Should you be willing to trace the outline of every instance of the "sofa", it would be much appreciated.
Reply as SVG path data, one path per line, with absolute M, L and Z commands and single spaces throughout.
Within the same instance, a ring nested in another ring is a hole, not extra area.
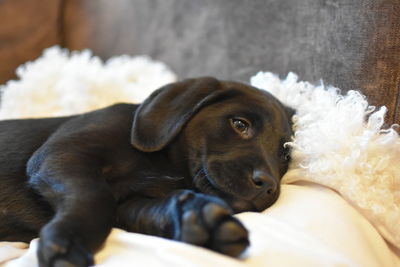
M 93 55 L 99 56 L 104 60 L 121 55 L 147 55 L 166 64 L 179 79 L 207 75 L 247 82 L 253 76 L 251 83 L 272 93 L 285 103 L 298 109 L 292 166 L 283 179 L 281 196 L 272 207 L 260 213 L 247 212 L 236 215 L 250 231 L 251 246 L 239 260 L 186 244 L 114 229 L 95 259 L 99 266 L 131 266 L 133 262 L 139 266 L 337 266 L 400 266 L 400 232 L 392 221 L 398 221 L 400 173 L 400 141 L 396 126 L 384 131 L 393 123 L 400 123 L 400 4 L 394 0 L 198 0 L 1 0 L 0 9 L 0 84 L 4 84 L 2 104 L 11 99 L 31 116 L 34 112 L 28 101 L 33 98 L 39 108 L 47 101 L 58 106 L 53 94 L 40 93 L 52 101 L 38 99 L 36 93 L 41 84 L 55 84 L 58 91 L 69 90 L 68 107 L 81 103 L 89 99 L 103 99 L 119 90 L 130 90 L 135 82 L 131 76 L 124 76 L 122 82 L 107 75 L 118 70 L 116 62 L 135 62 L 131 57 L 117 59 L 113 65 L 102 65 Z M 35 254 L 37 243 L 36 239 L 29 244 L 0 242 L 0 266 L 32 266 L 36 264 Z M 56 47 L 51 49 L 32 64 L 27 64 L 16 73 L 17 67 L 40 56 L 44 49 L 55 45 L 74 50 L 90 49 L 94 55 L 79 51 L 72 56 Z M 165 82 L 176 77 L 156 64 L 154 73 Z M 374 190 L 396 200 L 385 204 L 386 198 L 368 198 Z M 373 212 L 380 204 L 395 208 L 380 215 Z M 384 123 L 385 109 L 367 108 L 367 104 L 388 107 Z M 95 98 L 91 85 L 105 94 Z M 389 178 L 393 190 L 386 195 L 387 183 Z M 51 73 L 66 74 L 53 79 Z M 328 164 L 328 172 L 317 169 Z M 148 60 L 141 58 L 143 66 L 150 64 Z M 86 89 L 85 98 L 73 98 L 80 95 Z M 44 62 L 52 62 L 52 66 L 43 67 Z M 68 73 L 58 66 L 66 64 Z M 276 73 L 260 73 L 254 76 L 260 70 Z M 342 89 L 341 93 L 327 84 Z M 0 106 L 0 113 L 3 117 L 4 106 Z M 99 84 L 99 75 L 106 84 Z M 90 70 L 83 80 L 85 69 Z

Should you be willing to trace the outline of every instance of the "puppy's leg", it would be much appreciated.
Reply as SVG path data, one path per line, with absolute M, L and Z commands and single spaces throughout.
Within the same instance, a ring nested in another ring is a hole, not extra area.
M 44 226 L 41 231 L 38 252 L 39 265 L 43 267 L 52 266 L 88 266 L 93 264 L 92 253 L 99 248 L 109 233 L 114 222 L 115 214 L 115 200 L 107 185 L 102 179 L 97 170 L 98 165 L 92 158 L 78 154 L 59 153 L 61 154 L 46 154 L 45 160 L 41 154 L 36 155 L 41 161 L 39 167 L 35 169 L 35 162 L 31 162 L 30 183 L 53 207 L 55 214 L 51 221 Z
M 232 216 L 232 212 L 225 202 L 218 198 L 211 196 L 198 193 L 188 190 L 180 190 L 163 199 L 155 199 L 133 198 L 122 204 L 118 207 L 117 214 L 117 222 L 118 226 L 129 231 L 155 235 L 169 238 L 208 248 L 234 257 L 238 256 L 249 246 L 248 233 L 240 221 Z

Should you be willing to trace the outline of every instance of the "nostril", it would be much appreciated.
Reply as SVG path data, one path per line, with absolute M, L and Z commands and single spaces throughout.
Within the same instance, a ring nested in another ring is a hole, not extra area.
M 265 190 L 266 193 L 270 195 L 274 194 L 276 191 L 278 186 L 276 180 L 272 177 L 264 172 L 257 171 L 255 172 L 254 173 L 252 179 L 254 185 L 257 189 L 261 189 Z
M 256 187 L 260 188 L 264 186 L 264 183 L 262 178 L 258 177 L 254 177 L 253 179 L 253 183 L 254 183 Z

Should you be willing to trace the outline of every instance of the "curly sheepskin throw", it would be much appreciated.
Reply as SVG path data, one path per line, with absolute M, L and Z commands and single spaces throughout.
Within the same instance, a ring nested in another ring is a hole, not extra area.
M 283 179 L 284 184 L 299 181 L 306 181 L 320 184 L 334 189 L 363 214 L 394 247 L 400 248 L 400 140 L 395 128 L 381 129 L 387 108 L 383 107 L 376 111 L 369 105 L 365 97 L 356 91 L 349 91 L 344 97 L 338 89 L 322 85 L 314 86 L 306 82 L 299 82 L 296 74 L 290 73 L 285 80 L 280 80 L 276 75 L 269 73 L 259 73 L 250 80 L 253 86 L 267 90 L 287 105 L 295 108 L 297 112 L 294 118 L 295 135 L 289 144 L 292 148 L 292 161 L 290 169 Z M 176 80 L 175 76 L 163 63 L 151 61 L 148 57 L 116 57 L 104 63 L 88 51 L 70 53 L 57 47 L 53 47 L 45 51 L 43 56 L 36 61 L 25 64 L 16 71 L 20 80 L 10 82 L 1 87 L 2 95 L 0 119 L 31 117 L 58 116 L 83 112 L 106 106 L 116 102 L 140 102 L 155 89 L 165 84 Z
M 56 46 L 45 50 L 43 56 L 34 61 L 26 63 L 17 69 L 18 80 L 10 81 L 4 86 L 0 86 L 1 94 L 0 119 L 21 118 L 33 118 L 53 116 L 62 116 L 80 113 L 104 107 L 117 102 L 128 102 L 140 103 L 155 89 L 176 80 L 175 74 L 163 63 L 154 61 L 145 56 L 132 57 L 128 56 L 121 56 L 110 59 L 104 65 L 100 58 L 92 55 L 91 51 L 71 52 Z
M 296 74 L 290 73 L 285 80 L 281 80 L 276 76 L 270 73 L 259 73 L 250 79 L 253 86 L 264 89 L 270 92 L 287 105 L 295 109 L 294 123 L 295 133 L 293 140 L 290 144 L 292 161 L 289 171 L 283 178 L 283 183 L 292 183 L 298 181 L 310 181 L 327 186 L 338 192 L 367 218 L 389 242 L 400 249 L 400 141 L 399 136 L 395 129 L 397 124 L 388 129 L 382 129 L 386 107 L 382 107 L 376 112 L 375 107 L 369 106 L 365 96 L 356 91 L 349 91 L 345 96 L 341 95 L 339 89 L 325 85 L 314 86 L 307 82 L 299 82 Z

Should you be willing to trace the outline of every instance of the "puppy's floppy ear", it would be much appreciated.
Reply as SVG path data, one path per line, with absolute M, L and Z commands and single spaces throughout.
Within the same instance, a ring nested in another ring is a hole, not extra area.
M 206 78 L 190 79 L 167 85 L 154 92 L 140 105 L 135 113 L 131 134 L 131 144 L 136 148 L 142 151 L 149 152 L 157 151 L 163 148 L 177 135 L 188 120 L 200 109 L 204 106 L 215 102 L 221 100 L 224 96 L 223 92 L 228 90 L 223 90 L 221 83 L 217 79 L 205 77 Z
M 292 108 L 285 105 L 285 107 L 284 105 L 285 110 L 288 120 L 292 122 L 292 117 L 295 115 L 296 111 Z
M 285 112 L 286 118 L 289 123 L 290 127 L 293 133 L 294 129 L 293 127 L 294 125 L 293 118 L 294 114 L 295 116 L 296 110 L 286 105 L 283 105 L 284 110 Z

